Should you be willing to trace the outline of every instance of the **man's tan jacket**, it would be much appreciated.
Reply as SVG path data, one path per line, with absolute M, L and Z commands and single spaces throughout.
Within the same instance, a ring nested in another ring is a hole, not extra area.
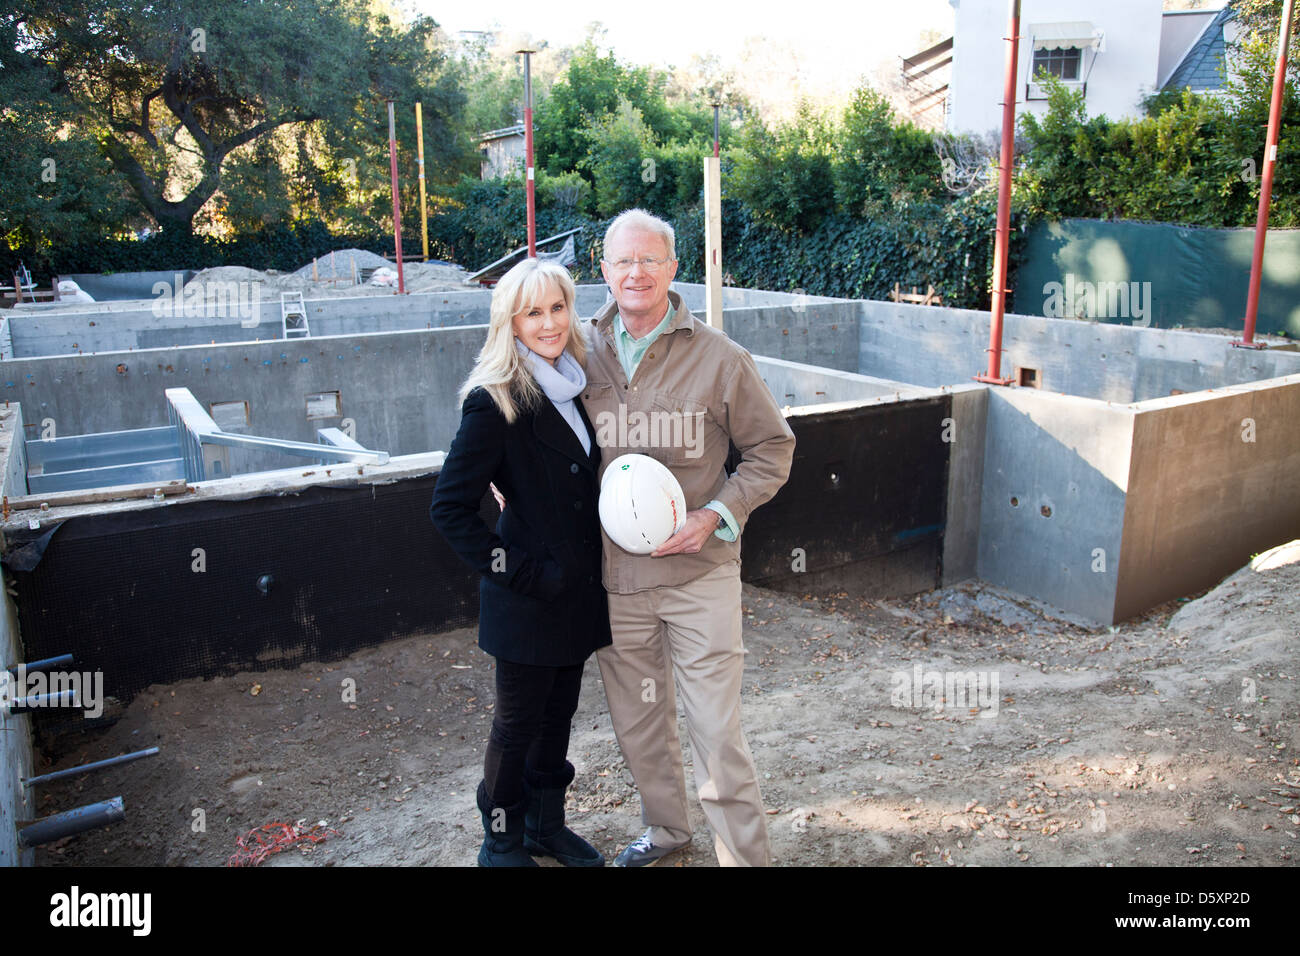
M 585 325 L 590 349 L 582 398 L 601 447 L 601 476 L 611 460 L 625 453 L 644 453 L 668 466 L 682 487 L 688 510 L 696 510 L 715 499 L 726 505 L 742 531 L 752 511 L 773 497 L 788 478 L 796 440 L 749 353 L 725 335 L 694 318 L 676 293 L 668 292 L 676 316 L 642 358 L 629 383 L 616 353 L 613 324 L 618 306 L 611 300 Z M 727 561 L 740 557 L 740 539 L 730 543 L 710 534 L 700 552 L 656 558 L 626 553 L 603 532 L 603 580 L 608 591 L 624 594 L 659 586 L 674 586 L 690 582 Z M 730 441 L 743 457 L 734 474 L 725 473 Z

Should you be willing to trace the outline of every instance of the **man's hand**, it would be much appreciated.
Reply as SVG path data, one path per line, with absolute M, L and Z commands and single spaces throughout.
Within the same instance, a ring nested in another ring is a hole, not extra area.
M 660 557 L 678 553 L 698 553 L 710 535 L 718 529 L 719 512 L 706 508 L 688 512 L 683 529 L 663 543 L 660 547 L 652 553 L 652 557 Z
M 494 483 L 490 483 L 489 487 L 501 511 L 503 512 L 506 505 L 506 501 L 500 491 L 496 487 Z

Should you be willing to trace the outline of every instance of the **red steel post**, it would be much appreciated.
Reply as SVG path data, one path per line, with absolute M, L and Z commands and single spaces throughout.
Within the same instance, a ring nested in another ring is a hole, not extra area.
M 1285 0 L 1281 20 L 1279 46 L 1275 70 L 1261 181 L 1260 195 L 1244 326 L 1243 338 L 1232 343 L 1238 347 L 1263 348 L 1263 344 L 1253 342 L 1257 318 L 1259 294 L 1261 285 L 1263 256 L 1265 246 L 1274 173 L 1276 167 L 1279 135 L 1293 5 L 1293 0 Z
M 998 196 L 993 273 L 989 354 L 986 374 L 974 377 L 979 381 L 1006 385 L 1012 380 L 1001 378 L 1001 364 L 1003 320 L 1006 306 L 1006 283 L 1010 225 L 1010 206 L 1014 149 L 1015 113 L 1021 0 L 1010 0 L 1010 6 L 1005 74 Z

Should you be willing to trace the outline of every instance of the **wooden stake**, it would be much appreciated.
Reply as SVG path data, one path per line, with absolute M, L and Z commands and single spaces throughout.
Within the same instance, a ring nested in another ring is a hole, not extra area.
M 722 261 L 720 191 L 720 159 L 715 156 L 704 157 L 705 230 L 706 310 L 707 323 L 714 328 L 723 330 Z

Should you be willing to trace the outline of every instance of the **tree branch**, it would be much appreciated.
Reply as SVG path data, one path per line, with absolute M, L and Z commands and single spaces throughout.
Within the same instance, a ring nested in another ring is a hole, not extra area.
M 317 113 L 293 113 L 283 115 L 277 118 L 268 119 L 218 144 L 217 148 L 223 158 L 231 151 L 282 125 L 299 122 L 312 122 L 321 118 Z

